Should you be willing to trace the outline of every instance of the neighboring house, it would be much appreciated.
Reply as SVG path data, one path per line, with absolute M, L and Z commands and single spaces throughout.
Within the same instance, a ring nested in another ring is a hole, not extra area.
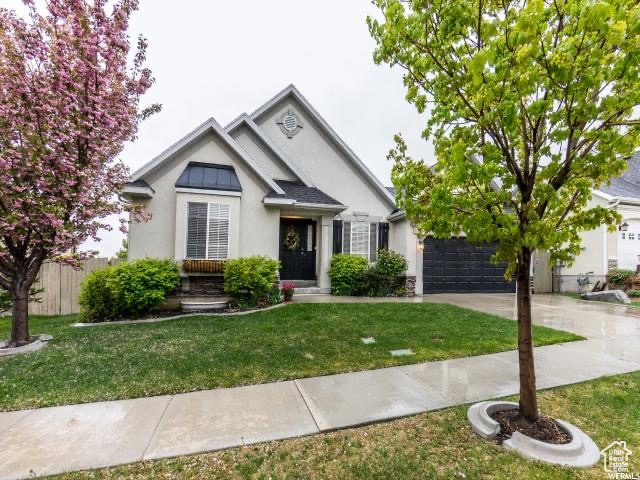
M 582 234 L 582 252 L 575 259 L 571 266 L 561 265 L 555 267 L 555 291 L 572 292 L 578 291 L 577 276 L 582 273 L 588 273 L 593 284 L 599 281 L 604 282 L 607 271 L 614 267 L 636 270 L 640 264 L 640 151 L 628 160 L 628 168 L 620 177 L 612 179 L 608 185 L 602 185 L 599 189 L 594 190 L 590 206 L 598 205 L 616 210 L 623 217 L 616 231 L 610 233 L 606 224 Z
M 514 285 L 504 283 L 501 268 L 489 263 L 494 246 L 469 246 L 463 239 L 441 240 L 419 240 L 412 226 L 395 206 L 393 192 L 380 182 L 292 84 L 249 115 L 243 114 L 223 128 L 212 118 L 135 172 L 123 193 L 125 197 L 142 204 L 152 217 L 149 222 L 131 224 L 129 235 L 129 258 L 172 257 L 181 262 L 185 259 L 223 260 L 241 256 L 264 255 L 281 260 L 280 279 L 306 281 L 320 292 L 328 292 L 330 287 L 328 272 L 332 255 L 339 252 L 362 256 L 374 263 L 378 248 L 390 248 L 404 255 L 408 261 L 408 286 L 417 293 L 448 291 L 511 291 Z M 183 277 L 193 281 L 186 271 Z

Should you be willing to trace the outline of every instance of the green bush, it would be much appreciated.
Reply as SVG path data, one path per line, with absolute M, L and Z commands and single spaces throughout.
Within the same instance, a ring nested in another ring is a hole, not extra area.
M 82 283 L 79 297 L 80 311 L 80 316 L 82 320 L 89 322 L 115 321 L 121 316 L 121 310 L 117 303 L 113 282 L 115 267 L 107 267 L 102 269 L 96 270 L 88 274 Z
M 611 269 L 607 274 L 608 280 L 609 282 L 617 285 L 621 285 L 625 284 L 630 277 L 636 273 L 632 270 L 624 269 L 619 269 Z
M 124 263 L 116 267 L 112 281 L 118 304 L 124 317 L 134 317 L 146 314 L 163 302 L 165 297 L 176 289 L 180 284 L 179 267 L 172 259 L 142 259 Z
M 370 267 L 364 257 L 342 254 L 334 255 L 329 273 L 333 295 L 368 296 L 386 296 L 392 294 L 406 293 L 406 289 L 397 287 L 397 279 L 405 275 L 407 268 L 407 260 L 400 254 L 391 250 L 378 250 L 377 264 Z
M 345 254 L 337 254 L 332 257 L 331 266 L 329 271 L 329 275 L 331 282 L 331 290 L 333 295 L 354 295 L 354 288 L 359 290 L 363 289 L 361 283 L 363 279 L 362 277 L 368 269 L 368 262 L 366 258 L 358 256 Z
M 235 304 L 244 307 L 249 307 L 258 305 L 259 303 L 274 297 L 273 293 L 273 288 L 276 282 L 279 266 L 279 262 L 268 257 L 264 256 L 254 256 L 239 258 L 227 261 L 224 270 L 224 289 L 233 299 Z
M 355 277 L 351 295 L 356 296 L 380 297 L 389 295 L 390 291 L 390 287 L 388 279 L 375 265 L 362 272 Z
M 180 278 L 177 264 L 171 260 L 155 259 L 144 259 L 121 264 L 116 267 L 107 267 L 90 273 L 85 279 L 82 285 L 79 300 L 81 308 L 80 315 L 83 320 L 91 322 L 112 321 L 124 318 L 140 317 L 148 313 L 155 307 L 162 303 L 165 297 L 179 286 Z
M 380 275 L 389 280 L 393 280 L 397 278 L 405 275 L 409 264 L 403 255 L 392 250 L 380 249 L 378 252 L 377 260 L 375 268 L 377 269 Z
M 631 290 L 626 291 L 626 292 L 627 295 L 632 298 L 636 298 L 640 297 L 640 290 L 638 290 L 633 289 Z

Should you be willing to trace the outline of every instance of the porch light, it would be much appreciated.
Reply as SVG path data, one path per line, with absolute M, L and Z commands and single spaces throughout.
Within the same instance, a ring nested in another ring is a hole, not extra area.
M 417 245 L 418 250 L 423 250 L 424 248 L 424 241 L 423 239 L 419 239 L 418 242 L 418 247 Z
M 621 225 L 619 226 L 619 230 L 623 232 L 629 231 L 628 230 L 629 226 L 627 222 L 626 221 Z

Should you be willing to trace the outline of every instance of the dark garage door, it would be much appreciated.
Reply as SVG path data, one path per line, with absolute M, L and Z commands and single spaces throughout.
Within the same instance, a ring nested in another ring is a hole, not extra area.
M 423 266 L 423 293 L 504 292 L 515 292 L 515 282 L 506 283 L 503 276 L 504 265 L 495 265 L 490 262 L 490 258 L 495 252 L 496 244 L 487 244 L 477 245 L 471 244 L 463 238 L 455 238 L 444 240 L 427 237 L 424 241 Z

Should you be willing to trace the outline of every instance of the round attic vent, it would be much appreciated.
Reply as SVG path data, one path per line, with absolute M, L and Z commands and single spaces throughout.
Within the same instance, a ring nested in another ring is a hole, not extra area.
M 289 138 L 291 138 L 299 132 L 303 127 L 303 125 L 296 114 L 290 109 L 281 115 L 277 121 L 277 124 L 279 124 L 281 131 Z
M 295 130 L 297 127 L 297 122 L 296 118 L 292 115 L 286 115 L 283 120 L 283 125 L 286 130 L 291 131 Z

